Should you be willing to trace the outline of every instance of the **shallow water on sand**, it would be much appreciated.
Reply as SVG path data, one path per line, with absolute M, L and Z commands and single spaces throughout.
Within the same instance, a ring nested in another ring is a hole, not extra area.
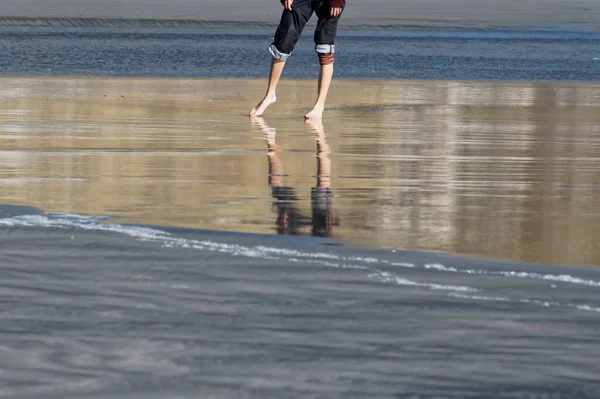
M 0 18 L 0 53 L 8 55 L 0 59 L 0 76 L 86 76 L 204 78 L 261 78 L 267 75 L 270 56 L 267 52 L 275 27 L 256 27 L 231 23 L 204 23 L 200 21 L 187 21 L 178 26 L 176 21 L 110 20 L 40 20 L 41 28 L 29 20 Z M 600 81 L 600 32 L 588 26 L 578 27 L 513 28 L 432 30 L 415 28 L 380 29 L 373 32 L 357 31 L 340 35 L 336 40 L 336 77 L 358 79 L 494 80 L 545 81 Z M 314 52 L 311 28 L 307 28 L 286 66 L 284 77 L 315 78 L 318 73 L 318 60 Z M 168 28 L 172 24 L 179 28 Z
M 551 264 L 600 265 L 600 205 L 600 85 L 573 83 L 487 83 L 448 81 L 334 81 L 324 123 L 305 124 L 302 117 L 313 101 L 314 81 L 282 81 L 278 102 L 261 119 L 249 120 L 245 115 L 264 91 L 263 80 L 201 80 L 2 78 L 0 90 L 0 203 L 36 205 L 47 211 L 118 217 L 123 222 L 273 234 L 277 233 L 330 236 L 363 246 L 444 251 L 503 259 Z

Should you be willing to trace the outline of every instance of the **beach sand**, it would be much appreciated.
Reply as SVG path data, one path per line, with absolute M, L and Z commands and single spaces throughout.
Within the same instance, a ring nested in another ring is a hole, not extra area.
M 550 264 L 600 265 L 600 248 L 595 237 L 600 236 L 599 113 L 600 85 L 579 83 L 468 82 L 450 81 L 334 81 L 321 135 L 315 126 L 306 125 L 301 115 L 312 105 L 315 81 L 283 80 L 277 101 L 257 124 L 245 116 L 264 91 L 264 80 L 225 79 L 215 80 L 56 78 L 2 78 L 0 92 L 0 169 L 1 203 L 31 205 L 47 211 L 118 217 L 120 222 L 272 234 L 279 232 L 304 235 L 324 234 L 362 246 L 454 252 L 467 255 Z M 331 168 L 330 190 L 316 210 L 314 187 L 324 184 L 317 177 L 320 167 Z M 282 168 L 282 177 L 268 177 L 273 168 Z M 327 227 L 314 227 L 320 217 L 326 217 Z M 328 147 L 326 152 L 317 147 L 319 137 Z M 279 147 L 267 157 L 269 142 Z

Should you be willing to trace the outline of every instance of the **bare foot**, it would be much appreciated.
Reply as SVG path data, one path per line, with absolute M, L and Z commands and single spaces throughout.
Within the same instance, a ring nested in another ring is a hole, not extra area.
M 251 117 L 256 116 L 260 116 L 266 110 L 268 106 L 276 102 L 276 96 L 267 94 L 261 102 L 255 107 L 250 111 L 249 116 Z
M 322 114 L 324 109 L 324 106 L 320 105 L 315 105 L 311 111 L 307 114 L 305 115 L 305 119 L 318 119 L 322 118 Z

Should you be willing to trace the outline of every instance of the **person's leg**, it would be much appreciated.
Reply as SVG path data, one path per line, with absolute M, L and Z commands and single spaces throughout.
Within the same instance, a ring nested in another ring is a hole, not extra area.
M 312 110 L 305 115 L 305 119 L 317 119 L 322 118 L 322 114 L 324 110 L 325 104 L 326 99 L 330 85 L 332 80 L 334 68 L 333 67 L 333 63 L 328 64 L 321 64 L 320 69 L 318 81 L 318 85 L 317 98 Z
M 286 62 L 295 46 L 302 32 L 306 23 L 310 18 L 313 12 L 311 0 L 295 0 L 292 6 L 292 10 L 284 9 L 280 22 L 275 34 L 274 41 L 268 49 L 272 56 L 268 85 L 267 91 L 264 98 L 250 111 L 249 116 L 260 116 L 267 108 L 267 107 L 276 101 L 276 92 L 277 86 Z
M 285 61 L 280 60 L 274 57 L 271 60 L 271 64 L 268 85 L 267 91 L 264 98 L 250 111 L 249 116 L 259 116 L 263 114 L 267 107 L 276 101 L 276 89 L 284 67 L 285 65 Z
M 330 11 L 329 2 L 325 0 L 320 3 L 316 11 L 319 18 L 315 32 L 314 38 L 316 47 L 314 47 L 319 57 L 320 65 L 320 69 L 318 81 L 318 86 L 317 99 L 311 111 L 305 115 L 305 119 L 317 119 L 322 117 L 329 88 L 332 80 L 334 69 L 334 61 L 335 45 L 334 45 L 337 29 L 337 25 L 341 14 L 331 18 Z

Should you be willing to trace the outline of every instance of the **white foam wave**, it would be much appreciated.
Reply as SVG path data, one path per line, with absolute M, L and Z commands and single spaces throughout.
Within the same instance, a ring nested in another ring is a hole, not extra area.
M 513 276 L 516 277 L 533 278 L 551 281 L 565 282 L 568 283 L 578 284 L 596 287 L 600 287 L 600 282 L 591 280 L 587 280 L 563 274 L 559 275 L 545 274 L 532 273 L 520 272 L 502 272 L 503 275 Z
M 588 305 L 574 305 L 577 309 L 587 311 L 597 312 L 600 313 L 600 308 L 598 307 L 592 307 Z
M 451 293 L 447 296 L 463 299 L 478 301 L 512 302 L 515 303 L 524 303 L 538 305 L 544 307 L 562 307 L 575 308 L 580 310 L 600 313 L 600 308 L 591 306 L 586 304 L 577 304 L 563 303 L 555 301 L 549 301 L 534 299 L 523 298 L 513 299 L 506 297 L 481 296 L 475 295 L 469 295 L 458 293 Z
M 435 263 L 437 264 L 425 264 L 424 267 L 426 269 L 432 269 L 441 271 L 456 272 L 459 270 L 457 268 L 445 266 L 441 264 L 439 264 Z
M 364 270 L 369 271 L 373 270 L 369 265 L 378 264 L 411 268 L 416 268 L 413 263 L 393 262 L 372 257 L 345 257 L 330 253 L 318 252 L 314 253 L 292 249 L 261 246 L 251 247 L 235 244 L 220 243 L 215 241 L 180 238 L 158 229 L 153 228 L 104 223 L 107 218 L 68 214 L 60 214 L 52 213 L 44 215 L 27 215 L 4 219 L 0 219 L 0 226 L 42 227 L 110 232 L 127 235 L 138 240 L 157 242 L 166 247 L 189 248 L 229 254 L 233 256 L 237 256 L 275 260 L 283 259 L 292 262 L 299 262 L 316 264 L 335 268 Z M 515 278 L 526 278 L 583 285 L 593 287 L 600 287 L 600 282 L 593 280 L 584 279 L 565 274 L 556 275 L 527 272 L 478 270 L 474 269 L 459 269 L 438 263 L 426 263 L 421 268 L 445 272 L 501 276 Z M 478 291 L 473 287 L 448 285 L 432 283 L 420 283 L 405 279 L 389 273 L 375 269 L 375 272 L 370 275 L 384 282 L 393 282 L 399 285 L 407 285 L 417 286 L 433 290 L 446 290 L 464 292 Z
M 545 274 L 529 272 L 507 271 L 475 270 L 477 269 L 459 269 L 441 264 L 435 263 L 422 265 L 424 269 L 435 270 L 447 272 L 484 275 L 492 275 L 516 278 L 524 278 L 566 283 L 582 285 L 593 287 L 600 287 L 600 281 L 584 279 L 565 274 L 555 275 L 557 274 Z
M 388 264 L 392 266 L 399 267 L 411 268 L 415 268 L 417 266 L 413 263 L 400 262 L 396 262 L 380 261 L 383 263 Z
M 370 257 L 365 258 L 363 257 L 350 257 L 348 258 L 343 258 L 346 260 L 353 261 L 357 261 L 367 263 L 376 263 L 380 262 L 380 260 L 376 258 Z
M 129 226 L 123 226 L 116 224 L 110 224 L 98 223 L 105 218 L 97 218 L 68 214 L 49 214 L 47 215 L 26 215 L 10 218 L 0 219 L 0 225 L 14 227 L 18 226 L 25 227 L 40 227 L 63 228 L 77 228 L 85 230 L 102 231 L 120 233 L 144 240 L 155 240 L 161 238 L 167 237 L 168 233 L 158 230 L 150 228 Z
M 600 287 L 600 282 L 592 280 L 588 280 L 564 274 L 557 275 L 551 274 L 544 274 L 527 272 L 505 271 L 488 271 L 467 269 L 469 270 L 459 270 L 460 272 L 472 274 L 481 274 L 496 275 L 508 277 L 521 278 L 535 279 L 539 280 L 552 281 L 576 284 L 594 287 Z
M 236 244 L 228 244 L 205 240 L 199 240 L 175 237 L 167 232 L 153 228 L 101 223 L 107 218 L 101 218 L 70 214 L 47 214 L 45 215 L 29 215 L 0 219 L 0 225 L 8 226 L 35 227 L 43 227 L 67 229 L 76 228 L 86 230 L 113 232 L 126 235 L 144 241 L 159 242 L 163 247 L 189 248 L 229 254 L 235 256 L 276 260 L 284 259 L 285 261 L 317 264 L 329 267 L 345 269 L 353 269 L 369 271 L 374 270 L 364 264 L 372 264 L 379 263 L 405 267 L 415 267 L 409 263 L 393 263 L 371 257 L 342 257 L 335 254 L 305 252 L 291 249 L 268 247 L 264 246 L 248 247 Z M 387 272 L 377 270 L 369 276 L 376 276 L 382 282 L 393 282 L 399 285 L 407 285 L 436 290 L 464 291 L 471 292 L 478 290 L 470 287 L 447 285 L 434 283 L 416 282 L 402 278 Z M 346 260 L 363 264 L 347 264 Z
M 340 257 L 334 254 L 320 253 L 308 253 L 295 250 L 288 249 L 282 248 L 277 248 L 261 246 L 257 246 L 256 249 L 260 250 L 266 253 L 273 253 L 278 255 L 291 256 L 295 256 L 315 258 L 338 259 L 340 259 Z
M 543 306 L 544 307 L 556 306 L 560 306 L 564 305 L 559 302 L 553 301 L 547 301 L 532 299 L 520 298 L 522 299 L 518 299 L 518 302 L 523 303 L 531 303 Z
M 369 277 L 388 283 L 395 283 L 399 285 L 406 286 L 424 287 L 433 290 L 443 290 L 465 292 L 477 292 L 478 290 L 474 288 L 465 286 L 444 285 L 435 283 L 425 283 L 417 282 L 400 277 L 388 272 L 378 270 L 374 273 L 369 274 Z
M 449 296 L 464 299 L 468 299 L 482 301 L 491 301 L 510 302 L 511 300 L 512 299 L 505 297 L 501 297 L 481 296 L 467 295 L 456 293 L 450 293 Z

